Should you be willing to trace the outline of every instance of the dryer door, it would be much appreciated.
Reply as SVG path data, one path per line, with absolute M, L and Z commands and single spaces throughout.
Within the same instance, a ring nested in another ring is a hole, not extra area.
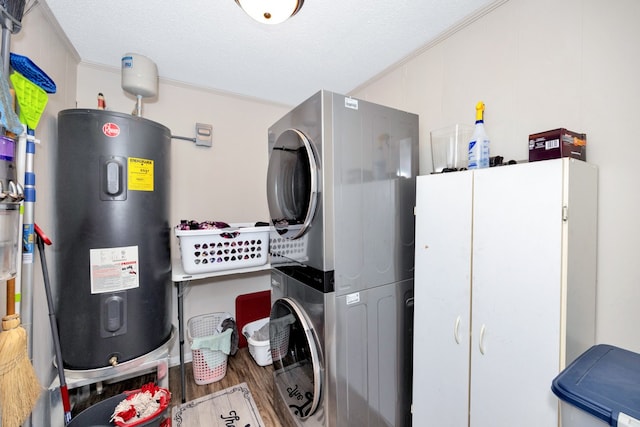
M 318 165 L 310 141 L 303 133 L 295 129 L 286 129 L 276 140 L 270 152 L 267 179 L 267 192 L 268 204 L 272 223 L 279 234 L 285 238 L 294 239 L 303 235 L 309 226 L 313 217 L 317 203 L 318 185 Z
M 294 300 L 287 297 L 276 300 L 272 307 L 270 321 L 270 340 L 274 372 L 275 384 L 293 414 L 302 419 L 306 419 L 316 411 L 320 402 L 322 389 L 321 384 L 322 373 L 320 355 L 315 334 L 302 309 Z

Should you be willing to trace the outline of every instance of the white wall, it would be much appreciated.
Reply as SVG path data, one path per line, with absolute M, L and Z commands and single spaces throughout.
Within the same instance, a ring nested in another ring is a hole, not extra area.
M 528 134 L 563 127 L 588 134 L 587 160 L 599 166 L 599 192 L 597 341 L 620 346 L 639 352 L 640 298 L 640 271 L 637 260 L 640 232 L 637 215 L 640 210 L 640 193 L 637 188 L 639 173 L 636 160 L 637 132 L 633 124 L 637 120 L 640 95 L 640 25 L 640 2 L 633 0 L 606 2 L 595 0 L 510 0 L 460 31 L 427 48 L 405 62 L 354 91 L 354 96 L 417 113 L 420 117 L 421 173 L 431 173 L 429 131 L 454 123 L 473 123 L 476 102 L 482 99 L 486 103 L 485 126 L 491 138 L 491 153 L 515 160 L 528 159 Z

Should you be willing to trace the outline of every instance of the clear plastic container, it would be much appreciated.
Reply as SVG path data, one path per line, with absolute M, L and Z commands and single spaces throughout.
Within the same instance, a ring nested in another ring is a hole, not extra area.
M 19 232 L 19 205 L 15 204 L 0 204 L 0 280 L 6 280 L 16 275 L 16 268 Z
M 467 168 L 468 162 L 468 145 L 474 130 L 474 126 L 463 124 L 455 124 L 439 129 L 431 131 L 430 136 L 433 171 L 437 173 L 463 169 Z

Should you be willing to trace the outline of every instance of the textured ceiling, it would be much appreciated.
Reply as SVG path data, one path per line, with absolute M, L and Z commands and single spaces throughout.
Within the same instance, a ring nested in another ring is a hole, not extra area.
M 307 0 L 299 13 L 284 23 L 277 25 L 266 25 L 253 21 L 231 0 L 40 0 L 46 3 L 84 62 L 119 68 L 122 55 L 130 52 L 147 56 L 157 64 L 160 77 L 208 88 L 253 97 L 287 105 L 296 105 L 320 89 L 347 93 L 408 56 L 452 28 L 498 3 L 494 0 Z

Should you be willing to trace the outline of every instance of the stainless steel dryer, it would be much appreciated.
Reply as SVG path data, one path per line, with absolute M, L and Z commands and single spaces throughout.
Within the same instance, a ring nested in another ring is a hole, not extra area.
M 415 178 L 418 172 L 418 119 L 416 115 L 327 91 L 319 91 L 269 128 L 269 164 L 267 182 L 267 197 L 273 225 L 270 241 L 272 273 L 271 345 L 274 359 L 276 394 L 284 422 L 305 426 L 410 426 L 412 302 L 413 288 Z

